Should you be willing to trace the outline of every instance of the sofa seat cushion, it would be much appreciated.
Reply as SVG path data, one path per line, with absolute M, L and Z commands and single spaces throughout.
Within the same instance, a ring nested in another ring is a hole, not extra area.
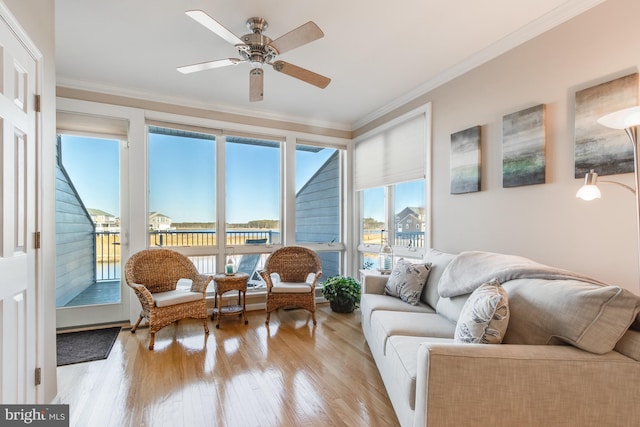
M 508 294 L 511 317 L 503 343 L 528 344 L 541 345 L 566 343 L 592 353 L 602 354 L 612 351 L 617 343 L 635 319 L 640 309 L 640 299 L 628 291 L 616 286 L 602 286 L 575 280 L 515 279 L 502 284 Z
M 415 410 L 417 363 L 418 348 L 421 344 L 426 342 L 447 343 L 454 341 L 449 338 L 416 337 L 408 336 L 391 336 L 388 341 L 388 348 L 385 359 L 385 368 L 392 370 L 393 383 L 386 385 L 394 390 L 388 390 L 389 394 L 398 394 L 408 401 L 410 406 L 411 410 Z
M 374 340 L 370 345 L 375 346 L 382 351 L 381 353 L 386 355 L 388 337 L 399 335 L 423 337 L 448 338 L 453 339 L 456 325 L 445 318 L 435 313 L 402 312 L 386 311 L 379 310 L 372 313 L 370 322 L 371 324 L 371 334 Z
M 154 292 L 153 297 L 154 303 L 156 307 L 162 307 L 174 305 L 189 302 L 196 301 L 204 298 L 203 293 L 193 292 L 181 289 L 177 289 L 175 290 L 163 292 L 155 293 Z
M 369 294 L 363 294 L 361 298 L 360 305 L 362 322 L 368 325 L 370 322 L 370 317 L 372 313 L 379 310 L 405 312 L 434 313 L 434 309 L 423 303 L 421 303 L 414 305 L 407 304 L 397 298 L 385 295 Z

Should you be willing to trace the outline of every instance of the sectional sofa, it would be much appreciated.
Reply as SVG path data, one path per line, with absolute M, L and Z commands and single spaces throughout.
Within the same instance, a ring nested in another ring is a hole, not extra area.
M 385 292 L 389 277 L 373 273 L 364 274 L 361 305 L 362 325 L 364 334 L 401 426 L 599 426 L 640 426 L 640 297 L 616 286 L 609 286 L 571 272 L 539 264 L 522 257 L 484 252 L 467 252 L 452 254 L 431 250 L 424 261 L 430 270 L 415 306 Z M 505 328 L 477 342 L 489 342 L 497 337 L 502 343 L 492 344 L 461 341 L 460 333 L 461 313 L 468 318 L 469 304 L 464 305 L 483 283 L 494 282 L 506 295 L 500 322 Z

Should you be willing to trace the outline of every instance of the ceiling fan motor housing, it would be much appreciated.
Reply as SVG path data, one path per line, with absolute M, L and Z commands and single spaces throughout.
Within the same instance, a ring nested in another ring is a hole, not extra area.
M 258 32 L 242 36 L 242 40 L 245 42 L 245 46 L 237 46 L 240 55 L 251 63 L 253 67 L 260 67 L 265 63 L 269 63 L 277 56 L 277 51 L 267 45 L 273 41 L 268 37 Z

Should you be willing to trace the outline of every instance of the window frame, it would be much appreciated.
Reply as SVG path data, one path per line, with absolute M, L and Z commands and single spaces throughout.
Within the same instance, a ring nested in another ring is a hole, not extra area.
M 212 246 L 171 247 L 187 256 L 213 256 L 215 269 L 211 274 L 223 271 L 228 256 L 236 257 L 247 254 L 268 254 L 285 245 L 300 245 L 316 251 L 340 252 L 340 274 L 348 274 L 346 269 L 348 256 L 345 241 L 345 214 L 349 208 L 345 206 L 346 183 L 350 181 L 346 177 L 349 152 L 348 143 L 340 144 L 332 143 L 329 137 L 300 138 L 284 131 L 285 137 L 280 134 L 256 133 L 239 130 L 189 125 L 148 119 L 145 123 L 145 132 L 148 142 L 149 126 L 158 126 L 215 135 L 216 147 L 216 235 L 221 236 L 226 234 L 227 217 L 225 198 L 218 195 L 226 195 L 226 161 L 227 137 L 246 137 L 280 142 L 280 219 L 280 243 L 261 245 L 226 245 L 226 239 L 217 239 L 217 244 Z M 308 145 L 339 150 L 340 184 L 340 241 L 322 243 L 304 242 L 295 242 L 295 196 L 295 152 L 297 144 Z
M 424 115 L 425 136 L 424 140 L 425 150 L 424 186 L 424 224 L 425 228 L 424 247 L 414 248 L 392 245 L 394 258 L 406 257 L 424 259 L 427 252 L 432 245 L 432 229 L 431 225 L 432 215 L 431 153 L 432 149 L 431 128 L 431 103 L 427 103 L 356 138 L 354 143 L 371 138 L 387 130 L 413 119 L 418 115 Z M 354 201 L 357 224 L 355 224 L 353 231 L 354 240 L 358 242 L 357 249 L 354 255 L 354 261 L 359 269 L 363 269 L 363 254 L 378 254 L 381 249 L 381 245 L 364 244 L 363 239 L 363 191 L 369 188 L 354 189 Z M 384 188 L 384 207 L 385 211 L 384 226 L 388 233 L 389 242 L 395 242 L 395 236 L 394 217 L 395 213 L 394 186 L 403 182 L 398 182 L 385 182 L 378 186 L 372 188 Z M 353 164 L 355 169 L 357 167 L 354 155 Z M 354 180 L 356 171 L 354 170 Z

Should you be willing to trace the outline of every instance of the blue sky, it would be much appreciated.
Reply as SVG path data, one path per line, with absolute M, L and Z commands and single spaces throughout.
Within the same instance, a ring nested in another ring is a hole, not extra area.
M 160 212 L 171 217 L 173 222 L 215 222 L 215 184 L 216 170 L 215 146 L 212 141 L 181 137 L 151 134 L 149 154 L 150 166 L 149 177 L 150 199 L 150 210 Z M 277 219 L 280 205 L 279 181 L 280 171 L 280 153 L 275 148 L 229 143 L 227 147 L 227 222 L 240 223 L 258 219 Z M 64 135 L 62 151 L 63 163 L 86 207 L 100 209 L 119 217 L 119 141 Z M 296 184 L 297 190 L 309 179 L 335 150 L 325 149 L 317 153 L 297 151 Z

